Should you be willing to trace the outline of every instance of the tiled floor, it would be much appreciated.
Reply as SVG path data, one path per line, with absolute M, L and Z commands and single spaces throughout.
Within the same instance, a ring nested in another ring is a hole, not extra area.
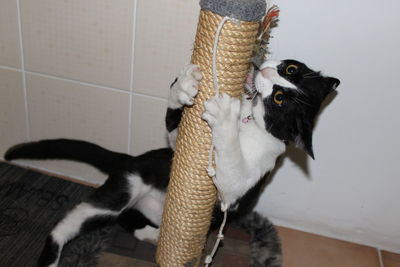
M 377 249 L 352 243 L 324 237 L 290 229 L 282 227 L 278 227 L 279 234 L 282 242 L 284 267 L 381 267 Z
M 383 251 L 381 252 L 382 256 L 382 259 L 384 267 L 400 267 L 400 254 L 397 254 L 385 251 Z
M 320 236 L 291 229 L 282 227 L 277 227 L 282 241 L 283 257 L 283 267 L 400 267 L 400 254 L 398 254 L 382 251 L 380 261 L 379 251 L 375 248 Z M 98 267 L 123 267 L 128 266 L 155 267 L 154 256 L 156 247 L 142 242 L 135 241 L 132 236 L 124 233 L 122 229 L 114 236 L 113 244 L 111 248 L 102 255 Z M 248 243 L 250 236 L 241 230 L 228 228 L 225 234 L 223 245 L 218 251 L 212 265 L 214 267 L 248 267 L 250 264 L 250 250 Z M 206 247 L 207 252 L 211 250 L 215 240 L 215 234 L 208 241 Z

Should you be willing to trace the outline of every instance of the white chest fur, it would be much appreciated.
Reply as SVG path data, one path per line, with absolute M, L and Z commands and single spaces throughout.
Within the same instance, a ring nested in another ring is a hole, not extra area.
M 244 160 L 250 172 L 248 176 L 255 177 L 260 177 L 273 168 L 277 157 L 285 151 L 285 144 L 280 140 L 276 138 L 266 131 L 263 116 L 265 111 L 263 106 L 261 97 L 258 98 L 256 106 L 250 101 L 243 99 L 242 104 L 241 116 L 246 116 L 250 109 L 253 119 L 247 122 L 240 121 L 239 140 Z
M 165 197 L 165 192 L 159 190 L 155 188 L 150 185 L 145 184 L 140 176 L 132 174 L 128 176 L 128 180 L 130 184 L 131 201 L 130 205 L 134 207 L 141 212 L 151 221 L 156 225 L 160 225 L 163 209 Z
M 264 112 L 260 98 L 257 105 L 253 107 L 252 103 L 246 99 L 238 100 L 232 98 L 224 94 L 221 95 L 213 98 L 205 103 L 205 112 L 202 116 L 209 124 L 212 129 L 213 143 L 215 148 L 216 174 L 214 178 L 214 182 L 218 189 L 221 200 L 228 206 L 233 204 L 251 188 L 270 170 L 274 167 L 276 159 L 285 149 L 284 143 L 276 138 L 266 131 L 263 116 Z M 250 116 L 255 118 L 244 122 L 242 119 Z

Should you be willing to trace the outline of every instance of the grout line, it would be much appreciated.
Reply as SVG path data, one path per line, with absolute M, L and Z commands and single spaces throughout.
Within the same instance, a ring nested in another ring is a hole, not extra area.
M 131 154 L 131 147 L 133 143 L 132 138 L 132 129 L 133 125 L 132 121 L 133 111 L 132 112 L 133 106 L 133 95 L 131 91 L 129 94 L 129 108 L 128 113 L 129 111 L 128 120 L 128 132 L 127 153 L 130 154 Z
M 150 98 L 156 100 L 161 100 L 159 101 L 167 102 L 168 100 L 162 97 L 154 96 L 141 93 L 135 92 L 133 92 L 133 96 L 134 95 Z
M 118 92 L 128 93 L 128 94 L 140 96 L 162 101 L 166 102 L 169 101 L 165 98 L 157 96 L 150 95 L 133 91 L 131 92 L 121 89 L 109 87 L 104 86 L 91 83 L 83 82 L 70 79 L 66 78 L 63 78 L 46 74 L 36 72 L 32 71 L 25 71 L 25 73 L 26 73 L 43 77 L 51 79 L 54 79 L 62 81 L 74 83 L 82 85 L 94 87 L 98 87 L 106 90 L 110 90 Z M 11 71 L 23 72 L 23 70 L 15 68 L 2 65 L 0 65 L 0 69 L 13 70 Z
M 11 67 L 3 65 L 0 65 L 0 69 L 8 70 L 12 71 L 21 72 L 21 74 L 23 70 L 18 68 Z
M 42 73 L 31 71 L 25 71 L 26 73 L 42 77 L 50 79 L 52 79 L 60 81 L 69 82 L 85 86 L 96 87 L 103 89 L 112 91 L 116 92 L 129 93 L 127 90 L 116 88 L 106 86 L 98 84 L 80 81 L 67 78 L 60 77 Z
M 21 67 L 22 76 L 22 80 L 24 95 L 25 120 L 26 126 L 26 133 L 28 141 L 31 141 L 31 135 L 30 126 L 31 126 L 29 114 L 28 98 L 26 82 L 25 60 L 24 59 L 24 50 L 22 36 L 22 24 L 21 13 L 20 0 L 17 0 L 17 7 L 18 29 L 20 47 Z
M 132 23 L 132 29 L 131 50 L 131 55 L 130 76 L 130 87 L 129 85 L 130 93 L 129 105 L 128 128 L 128 140 L 127 144 L 128 146 L 127 150 L 128 154 L 132 154 L 132 148 L 131 148 L 133 143 L 132 136 L 133 124 L 132 120 L 133 114 L 133 72 L 134 66 L 135 52 L 136 30 L 137 7 L 137 0 L 133 1 Z
M 378 248 L 376 248 L 380 264 L 380 267 L 384 267 L 384 266 L 381 250 Z

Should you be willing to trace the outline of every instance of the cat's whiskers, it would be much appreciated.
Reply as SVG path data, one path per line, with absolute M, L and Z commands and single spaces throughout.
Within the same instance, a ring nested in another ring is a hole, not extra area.
M 304 79 L 308 79 L 317 78 L 320 76 L 303 76 Z
M 301 105 L 302 104 L 307 105 L 311 107 L 315 107 L 316 106 L 303 100 L 299 98 L 295 97 L 293 99 L 296 103 Z
M 305 74 L 304 73 L 303 78 L 316 78 L 320 77 L 319 72 L 310 72 Z

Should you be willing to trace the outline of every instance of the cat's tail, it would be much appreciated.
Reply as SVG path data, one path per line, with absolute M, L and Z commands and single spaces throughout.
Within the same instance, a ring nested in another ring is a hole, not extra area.
M 103 172 L 109 174 L 115 170 L 117 170 L 126 159 L 131 158 L 129 155 L 108 150 L 95 144 L 84 141 L 67 139 L 52 139 L 50 140 L 45 140 L 34 142 L 30 142 L 18 144 L 8 149 L 3 157 L 7 160 L 22 159 L 63 159 L 81 162 L 89 164 Z
M 266 218 L 262 216 L 256 212 L 251 212 L 234 223 L 240 228 L 243 229 L 250 234 L 251 238 L 250 242 L 251 258 L 251 267 L 282 267 L 282 255 L 280 241 L 278 234 L 273 224 Z

